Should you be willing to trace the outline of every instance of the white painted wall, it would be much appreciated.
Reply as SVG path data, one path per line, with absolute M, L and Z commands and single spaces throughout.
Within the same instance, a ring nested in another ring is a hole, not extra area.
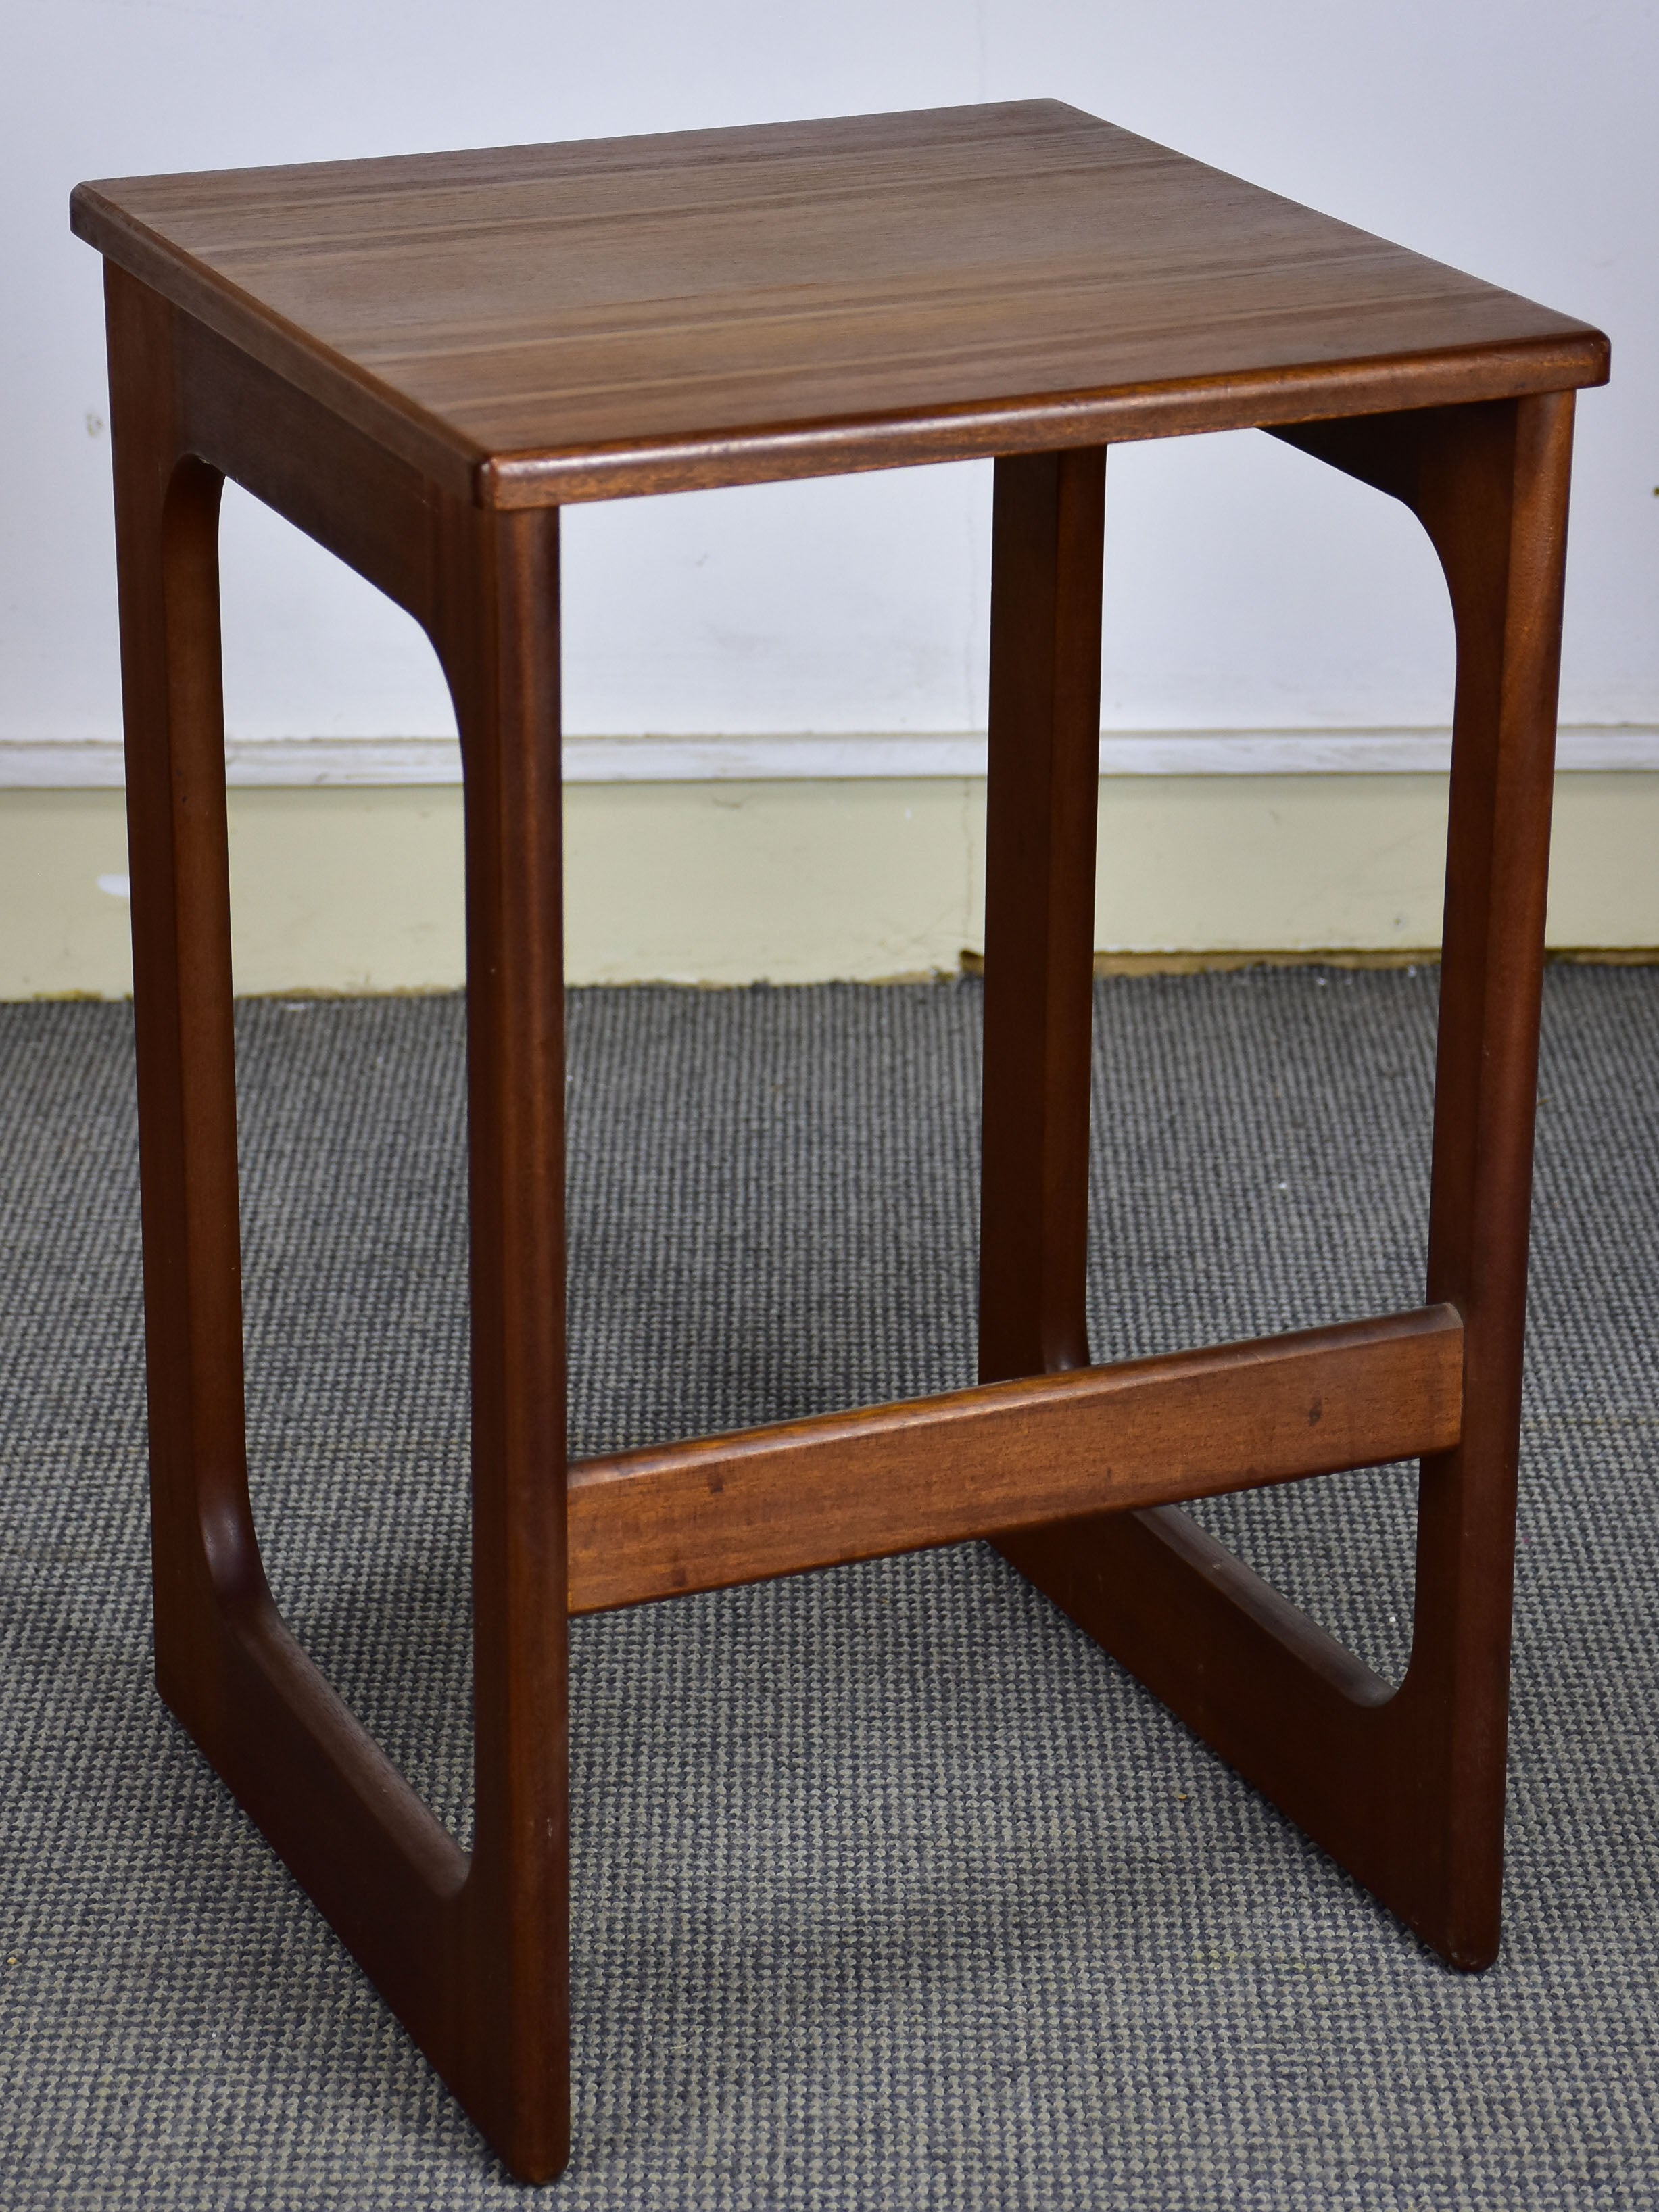
M 611 0 L 602 8 L 522 0 L 20 0 L 8 17 L 0 95 L 0 382 L 7 494 L 0 505 L 0 738 L 33 740 L 113 735 L 118 706 L 98 263 L 66 230 L 65 196 L 77 178 L 635 131 L 1051 94 L 1607 327 L 1614 340 L 1614 386 L 1583 400 L 1562 708 L 1567 721 L 1659 723 L 1659 9 L 1651 0 L 854 0 L 798 10 L 766 0 Z M 988 470 L 980 465 L 576 510 L 568 520 L 568 726 L 580 732 L 963 730 L 983 721 Z M 1257 434 L 1124 448 L 1112 459 L 1105 720 L 1121 728 L 1400 726 L 1448 719 L 1450 628 L 1429 555 L 1406 514 Z M 228 681 L 234 735 L 436 734 L 448 714 L 423 649 L 405 620 L 238 495 L 226 509 Z

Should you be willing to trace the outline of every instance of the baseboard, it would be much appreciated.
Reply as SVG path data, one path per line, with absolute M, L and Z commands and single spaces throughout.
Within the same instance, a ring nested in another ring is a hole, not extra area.
M 566 797 L 567 973 L 574 984 L 660 981 L 709 987 L 957 974 L 981 951 L 985 785 L 976 778 L 864 778 L 574 782 Z M 1448 778 L 1437 774 L 1104 776 L 1100 782 L 1096 945 L 1103 973 L 1174 973 L 1285 963 L 1406 967 L 1433 959 L 1443 896 Z M 236 988 L 251 994 L 454 989 L 463 980 L 462 793 L 458 785 L 339 786 L 234 787 L 229 799 Z M 131 988 L 123 793 L 106 787 L 0 790 L 0 997 L 125 994 Z M 1564 959 L 1659 959 L 1659 774 L 1568 772 L 1558 780 L 1548 940 Z
M 985 775 L 986 745 L 982 732 L 855 733 L 729 736 L 569 736 L 564 740 L 564 779 L 571 784 L 681 783 L 974 779 Z M 1100 744 L 1103 777 L 1154 777 L 1444 774 L 1449 764 L 1450 732 L 1446 729 L 1339 729 L 1106 732 Z M 227 779 L 233 787 L 273 788 L 457 785 L 461 776 L 459 747 L 452 738 L 292 737 L 228 741 Z M 49 740 L 0 739 L 0 788 L 76 789 L 118 787 L 124 780 L 119 740 L 99 738 Z M 1567 774 L 1659 771 L 1659 725 L 1564 726 L 1558 739 L 1558 765 Z

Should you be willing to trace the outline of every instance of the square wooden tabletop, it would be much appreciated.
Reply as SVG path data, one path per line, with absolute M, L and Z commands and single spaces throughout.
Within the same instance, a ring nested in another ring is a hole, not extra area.
M 493 507 L 524 506 L 1515 395 L 1603 381 L 1607 343 L 1595 330 L 1055 102 L 1034 101 L 653 137 L 101 182 L 76 188 L 73 228 L 108 257 L 428 473 Z

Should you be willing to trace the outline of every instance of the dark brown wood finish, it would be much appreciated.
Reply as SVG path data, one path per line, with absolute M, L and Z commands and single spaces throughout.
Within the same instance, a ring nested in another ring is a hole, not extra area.
M 994 494 L 985 929 L 997 956 L 986 964 L 979 1364 L 982 1382 L 1088 1364 L 1082 1285 L 1086 1255 L 1090 1030 L 1100 709 L 1100 655 L 1105 451 L 1086 447 L 1061 453 L 1009 457 L 997 462 Z M 997 1071 L 1018 1069 L 1017 1081 L 997 1080 Z
M 1450 1306 L 1439 1306 L 1378 1320 L 1011 1382 L 578 1463 L 569 1486 L 569 1611 L 582 1613 L 1115 1510 L 1304 1478 L 1372 1462 L 1450 1450 L 1460 1437 L 1462 1393 L 1462 1322 Z
M 1395 1695 L 1365 1671 L 1333 1664 L 1331 1642 L 1173 1509 L 1091 1520 L 1010 1540 L 1006 1555 L 1452 1963 L 1470 1969 L 1490 1964 L 1498 1947 L 1511 1584 L 1533 1127 L 1572 403 L 1569 393 L 1317 427 L 1287 434 L 1309 451 L 1406 501 L 1421 518 L 1445 568 L 1456 623 L 1457 673 L 1427 1291 L 1465 1316 L 1464 1429 L 1457 1449 L 1426 1458 L 1422 1470 L 1413 1644 L 1408 1673 Z M 997 1283 L 987 1293 L 1036 1306 L 1029 1288 Z
M 219 342 L 114 268 L 107 285 L 127 748 L 152 1476 L 157 1679 L 163 1693 L 503 2156 L 529 2179 L 557 2172 L 567 2155 L 562 1044 L 556 513 L 497 517 L 441 495 L 410 499 L 406 473 L 337 430 L 320 438 L 301 496 L 281 498 L 297 409 L 240 415 L 219 404 L 264 375 L 220 360 Z M 243 1421 L 235 1109 L 216 529 L 221 475 L 197 451 L 234 444 L 242 476 L 397 594 L 427 624 L 455 695 L 466 765 L 472 1330 L 476 1784 L 475 1847 L 467 1859 L 346 1709 L 283 1627 L 267 1589 L 249 1507 Z
M 82 237 L 295 385 L 458 495 L 512 507 L 1498 397 L 1601 380 L 1607 342 L 1594 330 L 1051 100 L 629 139 L 111 182 L 79 187 L 72 218 Z
M 166 1696 L 515 2173 L 547 2179 L 567 2154 L 566 1614 L 995 1530 L 1012 1559 L 1452 1960 L 1478 1966 L 1497 1944 L 1509 1605 L 1531 1130 L 1571 390 L 1606 373 L 1600 334 L 1048 102 L 987 109 L 81 188 L 74 222 L 106 252 L 133 896 L 158 1680 Z M 995 452 L 980 1389 L 565 1468 L 556 508 L 550 501 L 963 456 Z M 1420 1312 L 1109 1369 L 1090 1369 L 1083 1309 L 1104 440 L 1256 422 L 1413 506 L 1442 555 L 1456 613 L 1459 663 L 1429 1282 Z M 217 598 L 216 504 L 228 474 L 407 607 L 428 633 L 454 694 L 465 767 L 472 1316 L 475 1846 L 464 1856 L 293 1642 L 270 1601 L 249 1508 L 243 1428 L 234 1055 Z M 1424 1453 L 1416 1641 L 1395 1692 L 1168 1506 L 1145 1503 Z

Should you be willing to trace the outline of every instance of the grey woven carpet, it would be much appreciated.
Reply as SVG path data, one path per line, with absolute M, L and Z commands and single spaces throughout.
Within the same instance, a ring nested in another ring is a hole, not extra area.
M 1659 1717 L 1656 1717 L 1659 1513 L 1659 974 L 1578 969 L 1550 975 L 1518 1612 L 1506 1946 L 1486 1977 L 1451 1976 L 986 1550 L 971 1547 L 611 1617 L 574 1632 L 576 2158 L 553 2201 L 573 2207 L 912 2208 L 1600 2208 L 1659 2203 Z M 129 1015 L 113 1006 L 3 1008 L 0 1805 L 4 1941 L 0 2046 L 0 2203 L 9 2207 L 460 2208 L 522 2200 L 156 1699 L 149 1681 L 142 1381 Z M 970 1372 L 978 998 L 971 986 L 578 995 L 572 1012 L 573 1430 L 584 1450 L 961 1383 Z M 461 1006 L 432 1000 L 245 1006 L 241 1017 L 251 1413 L 258 1510 L 276 1586 L 301 1638 L 450 1823 L 467 1827 Z M 1434 975 L 1302 972 L 1117 981 L 1100 988 L 1092 1321 L 1097 1357 L 1133 1354 L 1414 1301 L 1419 1288 Z M 1398 1668 L 1409 1635 L 1410 1485 L 1391 1470 L 1205 1509 L 1254 1560 L 1383 1668 Z

